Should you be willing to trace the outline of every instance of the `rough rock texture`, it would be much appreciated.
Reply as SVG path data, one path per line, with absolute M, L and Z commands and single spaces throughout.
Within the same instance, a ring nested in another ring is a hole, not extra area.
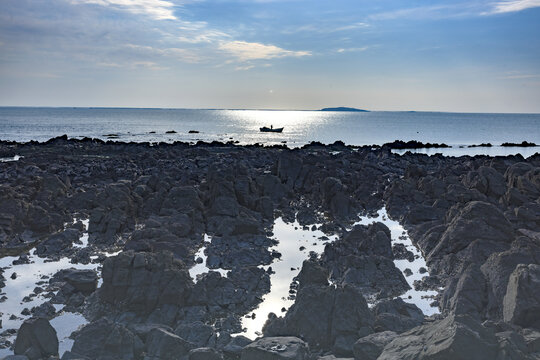
M 362 338 L 355 342 L 353 346 L 353 351 L 355 359 L 364 360 L 376 360 L 382 352 L 385 346 L 393 340 L 398 335 L 394 332 L 390 331 L 385 331 L 368 335 Z
M 504 298 L 504 320 L 514 324 L 526 327 L 533 327 L 540 330 L 540 265 L 533 264 L 525 265 L 520 263 L 512 273 L 509 280 L 506 294 Z
M 494 333 L 466 315 L 450 316 L 440 321 L 415 328 L 398 336 L 387 345 L 378 359 L 380 360 L 401 359 L 405 360 L 410 359 L 453 359 L 457 360 L 466 359 L 477 359 L 482 360 L 495 359 L 497 355 L 497 340 Z
M 302 360 L 307 359 L 308 351 L 308 347 L 306 343 L 298 338 L 294 337 L 265 337 L 248 345 L 242 350 L 241 357 L 242 360 L 250 360 L 254 359 L 267 360 Z
M 299 148 L 247 146 L 219 143 L 132 144 L 91 139 L 69 140 L 66 135 L 41 144 L 0 142 L 0 154 L 23 156 L 18 161 L 0 162 L 0 255 L 20 256 L 13 264 L 29 263 L 28 253 L 35 248 L 38 255 L 56 259 L 67 256 L 72 263 L 103 264 L 103 287 L 96 291 L 94 274 L 62 272 L 43 282 L 37 291 L 51 303 L 25 312 L 53 318 L 52 304 L 66 304 L 66 310 L 83 311 L 91 323 L 75 336 L 81 354 L 68 353 L 67 358 L 143 358 L 151 345 L 152 357 L 163 357 L 169 342 L 183 345 L 182 357 L 222 355 L 237 359 L 248 342 L 243 336 L 230 336 L 242 332 L 241 317 L 251 313 L 270 289 L 271 269 L 260 268 L 288 255 L 273 251 L 272 224 L 277 217 L 311 228 L 314 224 L 328 236 L 335 235 L 339 239 L 327 245 L 320 257 L 311 256 L 296 279 L 292 279 L 289 296 L 295 303 L 282 318 L 271 316 L 265 328 L 265 335 L 296 336 L 310 344 L 309 358 L 353 356 L 353 345 L 362 338 L 389 331 L 399 334 L 383 351 L 405 352 L 392 345 L 409 335 L 413 345 L 420 339 L 437 351 L 432 358 L 444 357 L 468 339 L 489 354 L 496 348 L 496 359 L 538 358 L 540 339 L 537 320 L 537 267 L 540 261 L 540 154 L 525 159 L 519 155 L 500 157 L 475 156 L 449 157 L 408 153 L 398 155 L 389 150 L 396 146 L 434 146 L 417 142 L 399 142 L 378 148 L 367 147 L 351 148 L 339 142 L 329 145 L 314 143 Z M 412 253 L 392 244 L 390 231 L 385 225 L 353 226 L 359 215 L 373 214 L 384 206 L 389 217 L 400 222 L 426 259 L 430 276 L 415 283 L 415 287 L 439 291 L 433 300 L 442 314 L 425 318 L 416 307 L 395 299 L 409 289 L 406 279 L 393 262 L 396 258 L 412 260 Z M 209 268 L 230 270 L 226 277 L 212 271 L 191 280 L 188 271 L 203 245 Z M 89 219 L 87 247 L 74 246 L 85 228 L 73 219 Z M 427 357 L 425 349 L 415 344 L 406 355 L 417 358 Z M 0 333 L 0 345 L 5 347 L 12 330 Z M 0 271 L 0 288 L 10 281 L 8 273 Z M 102 251 L 118 251 L 120 255 L 107 259 Z M 367 310 L 364 298 L 377 305 Z
M 47 319 L 41 318 L 31 318 L 22 324 L 18 332 L 14 347 L 14 351 L 15 355 L 24 355 L 33 360 L 58 355 L 58 340 L 56 332 Z
M 314 348 L 331 349 L 338 354 L 352 354 L 352 346 L 359 337 L 372 333 L 373 317 L 361 292 L 355 287 L 348 285 L 334 287 L 326 284 L 321 284 L 321 275 L 307 276 L 305 269 L 317 269 L 313 264 L 307 265 L 314 261 L 305 261 L 300 275 L 301 281 L 294 305 L 289 309 L 283 318 L 269 318 L 263 329 L 264 336 L 297 336 L 308 342 L 310 346 Z M 310 273 L 317 270 L 309 270 Z
M 138 359 L 144 350 L 144 345 L 140 338 L 124 326 L 105 319 L 100 320 L 87 325 L 76 334 L 71 353 L 93 359 L 107 359 L 114 358 L 127 360 Z

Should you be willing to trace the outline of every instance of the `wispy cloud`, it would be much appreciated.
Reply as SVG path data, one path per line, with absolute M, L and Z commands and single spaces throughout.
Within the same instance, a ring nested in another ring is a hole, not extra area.
M 340 53 L 355 52 L 360 52 L 364 51 L 368 49 L 367 45 L 366 47 L 362 47 L 348 48 L 341 48 L 336 50 L 336 52 Z
M 540 7 L 540 0 L 513 0 L 511 1 L 504 1 L 498 2 L 494 4 L 492 10 L 483 14 L 496 14 L 503 13 L 516 12 L 524 10 L 531 8 Z
M 142 14 L 158 20 L 173 20 L 177 19 L 174 13 L 173 9 L 175 5 L 173 2 L 165 0 L 73 0 L 72 3 L 87 4 L 95 4 L 115 8 L 119 10 L 123 10 L 135 14 Z
M 500 79 L 518 80 L 521 79 L 533 79 L 540 78 L 540 74 L 517 74 L 515 75 L 509 75 L 501 77 Z
M 123 47 L 128 50 L 138 57 L 142 57 L 146 56 L 150 57 L 155 56 L 163 56 L 170 57 L 183 62 L 192 63 L 198 63 L 204 61 L 204 58 L 194 51 L 190 49 L 178 48 L 173 47 L 169 48 L 158 48 L 149 46 L 132 44 L 127 44 Z
M 306 51 L 293 51 L 284 49 L 276 46 L 253 42 L 237 41 L 231 41 L 227 42 L 224 42 L 219 45 L 219 49 L 228 53 L 235 57 L 241 61 L 248 61 L 265 59 L 269 59 L 289 57 L 297 57 L 310 56 L 312 52 Z

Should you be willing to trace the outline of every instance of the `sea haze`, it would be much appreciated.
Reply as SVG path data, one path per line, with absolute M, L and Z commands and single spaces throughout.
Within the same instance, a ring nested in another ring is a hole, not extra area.
M 301 146 L 312 141 L 331 143 L 340 140 L 349 145 L 378 145 L 396 140 L 416 140 L 425 142 L 446 143 L 454 148 L 444 151 L 448 155 L 475 154 L 504 155 L 519 152 L 525 156 L 536 153 L 537 148 L 481 148 L 467 149 L 467 145 L 486 143 L 498 145 L 504 142 L 520 142 L 524 141 L 540 143 L 540 114 L 504 114 L 417 112 L 380 112 L 286 111 L 257 110 L 146 109 L 142 108 L 48 108 L 26 107 L 0 107 L 0 140 L 30 141 L 31 140 L 44 141 L 66 133 L 70 137 L 92 137 L 107 140 L 144 142 L 205 141 L 236 141 L 240 144 L 260 143 L 270 145 L 286 142 L 290 147 Z M 283 133 L 260 133 L 259 126 L 285 127 Z M 430 153 L 443 152 L 442 149 L 431 149 Z M 193 130 L 199 133 L 188 133 Z

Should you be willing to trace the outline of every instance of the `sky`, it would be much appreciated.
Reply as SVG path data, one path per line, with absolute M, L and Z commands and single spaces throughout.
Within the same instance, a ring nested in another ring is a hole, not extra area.
M 0 0 L 0 106 L 95 106 L 197 108 L 312 109 L 337 106 L 348 106 L 373 110 L 402 110 L 472 112 L 519 112 L 540 113 L 540 0 L 491 0 L 448 1 L 434 0 L 335 0 L 329 1 L 283 0 Z

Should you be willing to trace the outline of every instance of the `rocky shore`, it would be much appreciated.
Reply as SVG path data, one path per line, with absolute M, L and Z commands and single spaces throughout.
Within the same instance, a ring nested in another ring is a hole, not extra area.
M 32 262 L 33 255 L 52 261 L 67 257 L 73 265 L 84 264 L 89 268 L 64 269 L 40 280 L 27 299 L 44 298 L 43 303 L 20 314 L 5 313 L 2 291 L 17 274 L 8 266 L 0 269 L 0 317 L 21 318 L 22 326 L 14 330 L 0 324 L 0 348 L 11 349 L 10 359 L 193 359 L 418 359 L 540 359 L 540 153 L 526 159 L 519 155 L 503 157 L 450 157 L 392 153 L 391 146 L 351 148 L 339 142 L 328 146 L 316 143 L 299 148 L 250 146 L 218 143 L 162 144 L 105 142 L 93 139 L 71 140 L 61 136 L 44 143 L 0 142 L 0 157 L 17 159 L 0 163 L 0 258 L 13 257 L 12 265 Z M 284 255 L 274 249 L 277 240 L 272 237 L 273 224 L 278 217 L 309 229 L 314 228 L 338 239 L 327 243 L 322 253 L 308 255 L 290 286 L 291 307 L 269 314 L 259 338 L 246 338 L 241 320 L 255 311 L 271 288 L 272 265 Z M 393 242 L 391 230 L 384 224 L 354 225 L 360 216 L 373 215 L 382 208 L 403 226 L 427 263 L 426 276 L 413 283 L 416 289 L 433 290 L 437 295 L 432 299 L 438 313 L 427 316 L 413 303 L 400 297 L 411 287 L 393 261 L 404 260 L 414 263 L 415 253 Z M 89 323 L 72 334 L 72 350 L 59 354 L 59 340 L 52 322 L 63 312 L 82 313 Z M 203 260 L 196 255 L 203 246 L 207 267 L 214 270 L 191 277 L 188 270 Z

